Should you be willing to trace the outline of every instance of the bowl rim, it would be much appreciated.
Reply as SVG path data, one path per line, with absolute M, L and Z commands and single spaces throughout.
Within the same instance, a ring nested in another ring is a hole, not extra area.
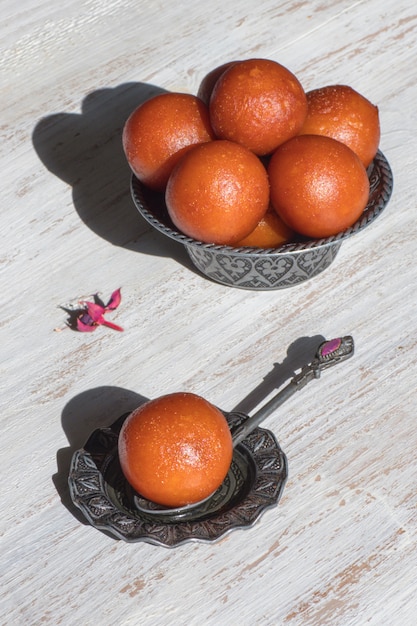
M 140 214 L 150 225 L 163 234 L 188 247 L 198 248 L 213 252 L 236 256 L 249 256 L 282 255 L 290 253 L 300 253 L 331 245 L 341 245 L 342 241 L 361 231 L 378 217 L 387 205 L 392 193 L 393 185 L 393 174 L 389 163 L 382 151 L 378 150 L 367 171 L 370 182 L 370 194 L 368 202 L 360 218 L 351 226 L 337 234 L 327 238 L 311 239 L 304 239 L 299 241 L 285 243 L 275 248 L 243 247 L 236 247 L 203 242 L 192 238 L 175 229 L 168 215 L 165 203 L 161 194 L 162 209 L 165 214 L 166 224 L 158 218 L 151 209 L 146 198 L 146 193 L 152 193 L 133 173 L 131 177 L 130 188 L 133 201 Z M 381 187 L 380 193 L 376 194 L 376 189 Z

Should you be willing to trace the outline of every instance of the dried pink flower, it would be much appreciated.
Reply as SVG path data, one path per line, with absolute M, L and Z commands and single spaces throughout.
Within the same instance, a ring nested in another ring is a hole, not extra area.
M 121 301 L 121 289 L 119 288 L 113 292 L 107 305 L 103 305 L 96 302 L 81 302 L 86 307 L 78 315 L 76 319 L 76 327 L 79 332 L 93 332 L 99 325 L 103 325 L 118 331 L 123 331 L 123 328 L 105 319 L 104 315 L 109 311 L 115 310 L 119 305 Z

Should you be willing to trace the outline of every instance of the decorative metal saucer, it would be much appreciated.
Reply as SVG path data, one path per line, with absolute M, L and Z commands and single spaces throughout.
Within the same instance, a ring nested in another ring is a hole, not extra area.
M 233 530 L 252 526 L 266 509 L 276 506 L 282 494 L 287 478 L 287 459 L 277 442 L 273 433 L 268 430 L 258 427 L 235 447 L 232 464 L 225 481 L 213 495 L 197 506 L 176 514 L 166 513 L 159 507 L 152 513 L 152 505 L 147 501 L 147 511 L 143 510 L 140 497 L 127 482 L 121 470 L 118 457 L 118 434 L 127 414 L 122 416 L 110 427 L 94 431 L 85 445 L 73 455 L 69 476 L 69 487 L 72 500 L 94 527 L 108 532 L 117 538 L 130 542 L 144 541 L 158 546 L 173 547 L 192 541 L 213 542 Z M 237 428 L 247 417 L 244 413 L 224 413 L 231 429 Z
M 129 414 L 122 415 L 111 427 L 94 431 L 84 447 L 73 455 L 69 476 L 69 488 L 72 499 L 92 525 L 126 541 L 146 541 L 158 545 L 173 547 L 189 541 L 199 541 L 212 542 L 234 529 L 252 526 L 264 511 L 278 503 L 287 479 L 287 461 L 274 436 L 270 431 L 259 427 L 260 423 L 294 394 L 312 381 L 320 378 L 322 371 L 351 358 L 354 352 L 354 338 L 348 335 L 322 342 L 318 347 L 314 359 L 303 367 L 293 378 L 251 416 L 237 412 L 223 413 L 227 420 L 232 436 L 234 454 L 229 472 L 219 489 L 210 497 L 202 501 L 173 509 L 166 508 L 151 502 L 134 491 L 125 478 L 121 469 L 118 456 L 118 439 L 123 422 Z

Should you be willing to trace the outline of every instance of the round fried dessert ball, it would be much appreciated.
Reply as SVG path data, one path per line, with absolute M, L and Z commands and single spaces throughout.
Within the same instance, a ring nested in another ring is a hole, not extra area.
M 202 397 L 191 393 L 179 392 L 168 394 L 147 402 L 131 413 L 123 424 L 118 441 L 118 449 L 121 468 L 127 480 L 138 493 L 149 500 L 168 507 L 178 507 L 197 502 L 208 497 L 220 486 L 227 474 L 232 460 L 233 452 L 232 438 L 228 424 L 222 412 Z
M 214 136 L 210 123 L 207 105 L 200 99 L 193 95 L 182 93 L 164 93 L 153 97 L 142 104 L 131 113 L 124 126 L 122 138 L 124 151 L 128 162 L 133 172 L 142 183 L 155 190 L 163 191 L 174 166 L 185 151 L 198 144 L 212 140 Z
M 269 201 L 269 184 L 267 172 L 260 160 L 255 154 L 239 144 L 225 140 L 216 140 L 195 147 L 184 155 L 169 178 L 165 196 L 168 212 L 175 226 L 183 233 L 190 237 L 206 243 L 213 243 L 221 245 L 233 245 L 251 232 L 268 209 Z
M 279 147 L 272 156 L 268 168 L 271 190 L 271 204 L 285 223 L 296 232 L 311 238 L 323 238 L 335 235 L 349 227 L 360 217 L 367 204 L 369 197 L 369 181 L 365 167 L 357 155 L 346 145 L 334 139 L 319 135 L 301 135 L 291 139 Z
M 272 60 L 264 59 L 251 59 L 233 64 L 221 74 L 214 86 L 209 103 L 210 118 L 213 129 L 218 138 L 231 140 L 240 143 L 260 156 L 269 154 L 279 145 L 299 132 L 304 122 L 307 112 L 307 101 L 303 87 L 294 74 L 282 65 Z
M 197 92 L 197 96 L 201 99 L 208 105 L 215 85 L 217 81 L 224 72 L 230 67 L 240 61 L 231 61 L 222 64 L 216 67 L 206 74 L 200 84 Z
M 330 85 L 307 92 L 308 109 L 306 118 L 300 133 L 305 134 L 319 134 L 334 138 L 349 146 L 359 156 L 366 168 L 374 158 L 378 149 L 380 140 L 380 125 L 378 108 L 362 95 L 349 86 L 343 85 Z
M 274 209 L 270 208 L 251 233 L 234 245 L 237 247 L 256 247 L 265 249 L 270 248 L 275 248 L 292 240 L 294 236 L 294 232 L 283 221 L 278 215 Z

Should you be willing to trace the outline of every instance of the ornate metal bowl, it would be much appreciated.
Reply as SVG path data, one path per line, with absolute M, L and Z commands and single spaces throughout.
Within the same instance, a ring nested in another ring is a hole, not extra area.
M 370 181 L 370 192 L 369 201 L 360 219 L 348 229 L 332 237 L 314 240 L 300 239 L 273 249 L 247 248 L 237 248 L 204 243 L 190 238 L 176 230 L 168 215 L 163 195 L 154 193 L 145 188 L 134 175 L 131 180 L 131 191 L 134 203 L 141 214 L 152 226 L 165 235 L 183 244 L 196 268 L 209 278 L 224 285 L 253 290 L 275 290 L 297 285 L 319 274 L 333 262 L 343 241 L 352 235 L 361 231 L 380 215 L 387 204 L 392 192 L 393 180 L 392 171 L 384 155 L 379 151 L 368 169 L 368 174 Z
M 126 414 L 120 418 L 110 427 L 94 431 L 85 445 L 73 455 L 69 476 L 69 487 L 72 500 L 94 527 L 108 532 L 115 537 L 130 542 L 145 541 L 159 546 L 174 547 L 190 541 L 213 542 L 232 530 L 251 527 L 266 509 L 277 505 L 283 491 L 287 477 L 287 460 L 272 433 L 268 430 L 258 427 L 241 443 L 236 446 L 231 466 L 225 481 L 212 496 L 197 506 L 180 514 L 162 513 L 159 507 L 154 514 L 150 508 L 145 512 L 140 506 L 141 498 L 126 481 L 120 467 L 118 456 L 118 436 Z M 224 413 L 231 428 L 237 427 L 248 416 L 235 412 Z

